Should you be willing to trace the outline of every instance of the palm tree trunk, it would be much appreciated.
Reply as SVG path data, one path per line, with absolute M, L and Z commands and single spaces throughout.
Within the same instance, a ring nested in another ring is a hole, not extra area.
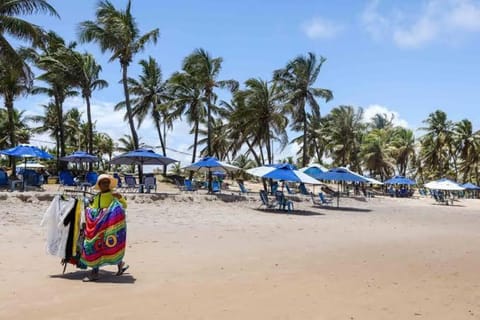
M 207 108 L 207 144 L 208 156 L 212 156 L 211 143 L 211 95 L 211 91 L 209 88 L 206 90 Z M 212 173 L 209 169 L 208 178 L 208 193 L 212 192 Z
M 253 155 L 257 164 L 261 164 L 261 163 L 260 159 L 258 155 L 255 151 L 252 145 L 248 139 L 245 140 L 248 147 L 250 151 Z
M 268 126 L 267 131 L 267 136 L 265 140 L 266 140 L 266 146 L 267 156 L 269 164 L 272 164 L 271 144 L 270 141 L 271 140 L 270 133 L 270 129 Z
M 154 120 L 157 131 L 159 137 L 160 143 L 162 150 L 164 156 L 166 156 L 166 150 L 164 141 L 161 129 L 160 121 L 158 112 L 155 112 L 154 115 Z M 164 165 L 163 168 L 163 175 L 166 176 L 166 165 Z
M 56 95 L 54 97 L 54 101 L 57 108 L 57 117 L 59 133 L 59 153 L 58 157 L 62 157 L 66 155 L 65 132 L 65 128 L 63 118 L 63 100 L 60 96 Z M 57 157 L 57 169 L 62 170 L 67 167 L 65 162 L 59 162 Z
M 122 70 L 122 80 L 125 98 L 125 102 L 127 113 L 128 121 L 131 132 L 134 145 L 135 149 L 139 149 L 139 142 L 137 133 L 135 128 L 133 116 L 129 97 L 128 84 L 128 65 L 123 63 L 121 64 Z M 143 169 L 141 165 L 138 165 L 139 179 L 142 184 L 143 173 Z
M 163 118 L 163 137 L 164 145 L 165 147 L 163 151 L 164 151 L 164 156 L 168 155 L 166 153 L 166 146 L 167 144 L 166 137 L 167 139 L 166 134 L 166 127 L 165 118 Z M 164 166 L 164 176 L 168 175 L 167 174 L 167 166 Z
M 93 153 L 93 128 L 92 123 L 91 110 L 90 97 L 87 95 L 85 95 L 85 98 L 87 106 L 87 123 L 88 129 L 87 146 L 87 152 L 91 154 Z M 89 171 L 92 171 L 93 165 L 93 163 L 89 163 Z
M 302 167 L 306 167 L 307 166 L 309 162 L 308 155 L 308 145 L 307 147 L 308 139 L 307 135 L 308 127 L 307 129 L 308 124 L 305 109 L 305 101 L 302 101 L 301 111 L 303 114 L 303 148 L 302 163 Z
M 10 140 L 10 143 L 11 147 L 15 147 L 16 145 L 15 128 L 14 113 L 13 96 L 6 93 L 5 98 L 5 106 L 7 110 L 8 118 L 8 132 Z M 11 175 L 15 177 L 16 171 L 16 163 L 14 158 L 10 156 L 11 168 L 12 166 L 12 171 Z
M 194 141 L 192 158 L 192 162 L 193 164 L 196 160 L 197 145 L 198 141 L 199 123 L 199 122 L 197 118 L 194 123 Z M 192 180 L 194 171 L 190 171 L 189 178 L 191 180 Z

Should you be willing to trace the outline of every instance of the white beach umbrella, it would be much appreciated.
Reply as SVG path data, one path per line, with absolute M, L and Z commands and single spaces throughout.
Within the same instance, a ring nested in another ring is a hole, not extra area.
M 465 188 L 453 181 L 446 179 L 441 179 L 436 181 L 432 181 L 424 185 L 426 188 L 436 190 L 456 191 L 460 191 L 465 190 Z

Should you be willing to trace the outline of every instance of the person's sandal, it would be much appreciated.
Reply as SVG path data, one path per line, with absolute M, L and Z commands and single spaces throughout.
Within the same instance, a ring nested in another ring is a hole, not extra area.
M 126 265 L 123 261 L 122 263 L 122 267 L 117 271 L 116 276 L 121 276 L 129 267 L 129 265 Z

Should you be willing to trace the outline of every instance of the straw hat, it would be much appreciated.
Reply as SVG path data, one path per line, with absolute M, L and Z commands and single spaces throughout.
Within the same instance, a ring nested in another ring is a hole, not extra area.
M 117 179 L 110 175 L 106 174 L 102 174 L 98 176 L 97 181 L 94 187 L 94 189 L 99 190 L 99 182 L 102 180 L 108 179 L 110 182 L 109 188 L 112 190 L 117 186 Z

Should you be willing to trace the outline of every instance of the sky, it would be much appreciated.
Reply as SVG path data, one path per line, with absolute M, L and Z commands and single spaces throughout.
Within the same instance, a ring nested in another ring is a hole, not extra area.
M 480 75 L 480 0 L 365 0 L 310 1 L 302 0 L 244 0 L 240 1 L 206 0 L 148 1 L 132 0 L 132 10 L 142 34 L 156 28 L 161 31 L 157 45 L 148 45 L 145 51 L 137 55 L 130 69 L 130 76 L 134 77 L 139 74 L 138 61 L 152 55 L 161 66 L 164 78 L 181 69 L 182 60 L 197 48 L 204 48 L 214 57 L 223 57 L 222 69 L 219 79 L 237 79 L 242 85 L 249 78 L 271 79 L 273 71 L 282 67 L 297 56 L 312 52 L 327 59 L 314 86 L 332 90 L 335 98 L 327 103 L 320 101 L 323 116 L 336 106 L 347 105 L 364 108 L 366 120 L 378 113 L 394 113 L 396 124 L 415 130 L 416 137 L 421 135 L 420 127 L 429 114 L 439 109 L 446 112 L 450 120 L 459 121 L 466 118 L 472 121 L 474 130 L 480 129 L 480 120 L 478 114 Z M 113 112 L 113 106 L 123 99 L 123 91 L 119 81 L 121 77 L 120 67 L 117 61 L 109 63 L 109 53 L 102 54 L 95 44 L 80 44 L 78 50 L 92 52 L 103 67 L 101 77 L 109 82 L 109 88 L 93 93 L 93 115 L 98 131 L 108 133 L 115 139 L 130 133 L 128 125 L 122 121 L 123 114 Z M 78 25 L 81 21 L 93 20 L 97 1 L 89 0 L 76 1 L 50 0 L 62 19 L 46 16 L 29 17 L 30 21 L 57 32 L 68 42 L 77 40 Z M 168 155 L 187 164 L 190 158 L 188 147 L 193 143 L 193 136 L 189 135 L 189 125 L 179 121 L 167 137 L 168 146 L 183 153 L 168 151 Z M 41 114 L 41 105 L 49 102 L 46 96 L 30 96 L 17 102 L 15 106 L 29 114 Z M 139 131 L 142 142 L 155 147 L 159 144 L 152 124 L 147 119 Z M 76 107 L 84 111 L 85 105 L 80 97 L 66 100 L 66 109 Z M 293 155 L 299 147 L 292 145 L 279 153 L 279 157 Z M 127 0 L 111 0 L 117 8 L 125 8 Z M 47 137 L 36 137 L 31 143 L 42 145 Z M 222 98 L 229 99 L 228 93 L 219 93 Z M 288 138 L 293 139 L 297 134 L 291 131 Z

